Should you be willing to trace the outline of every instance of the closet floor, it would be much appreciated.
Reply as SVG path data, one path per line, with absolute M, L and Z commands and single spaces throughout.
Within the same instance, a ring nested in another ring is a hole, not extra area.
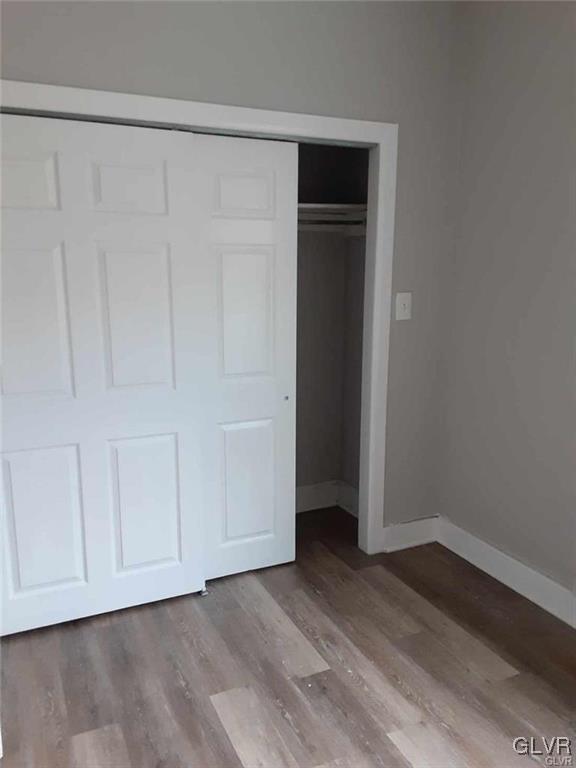
M 355 521 L 339 509 L 300 514 L 297 563 L 211 582 L 208 596 L 179 598 L 6 638 L 2 643 L 4 768 L 149 768 L 308 767 L 423 766 L 446 767 L 535 765 L 531 758 L 514 754 L 513 738 L 571 736 L 576 748 L 576 632 L 438 545 L 428 545 L 388 555 L 366 556 L 355 547 Z

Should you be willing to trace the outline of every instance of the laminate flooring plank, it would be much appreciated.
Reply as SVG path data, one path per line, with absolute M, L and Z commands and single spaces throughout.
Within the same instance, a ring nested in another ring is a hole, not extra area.
M 123 622 L 100 628 L 98 637 L 108 672 L 116 687 L 117 721 L 123 731 L 131 761 L 136 768 L 147 768 L 160 765 L 172 768 L 200 768 L 198 753 L 176 722 L 165 695 L 156 664 L 152 668 L 142 649 L 140 638 L 134 626 L 134 613 L 138 608 L 126 612 Z
M 421 625 L 453 653 L 474 673 L 489 681 L 502 680 L 517 674 L 517 670 L 494 651 L 416 592 L 387 570 L 384 566 L 379 565 L 360 570 L 359 574 L 387 599 L 403 607 L 410 612 Z
M 289 614 L 304 633 L 316 647 L 320 649 L 333 671 L 347 687 L 351 690 L 361 706 L 368 712 L 385 732 L 394 731 L 407 725 L 419 722 L 423 716 L 423 712 L 400 692 L 380 671 L 376 665 L 368 659 L 323 611 L 320 605 L 313 601 L 304 591 L 296 591 L 286 598 L 286 607 Z
M 288 677 L 296 676 L 303 677 L 328 669 L 328 664 L 304 636 L 254 574 L 243 574 L 229 581 L 229 588 L 239 604 L 252 619 L 254 633 L 258 632 L 274 650 L 279 661 Z
M 9 644 L 15 642 L 16 654 L 9 653 L 7 661 L 18 685 L 17 714 L 22 730 L 19 734 L 16 749 L 23 764 L 28 768 L 58 768 L 69 765 L 70 759 L 70 736 L 68 728 L 68 714 L 60 674 L 60 652 L 57 636 L 57 628 L 47 628 L 10 639 Z M 11 698 L 3 697 L 3 719 L 10 712 L 12 705 Z M 9 742 L 5 746 L 8 758 L 10 746 Z
M 108 676 L 96 638 L 96 626 L 104 626 L 103 623 L 94 624 L 82 621 L 57 626 L 56 630 L 60 646 L 60 668 L 64 694 L 67 706 L 68 720 L 68 729 L 71 734 L 86 732 L 95 732 L 101 727 L 114 723 L 115 715 L 114 703 L 116 692 Z
M 505 691 L 504 683 L 513 681 L 515 677 L 495 683 L 487 683 L 479 676 L 473 673 L 432 636 L 423 635 L 406 638 L 399 642 L 399 646 L 417 664 L 431 675 L 437 681 L 437 686 L 450 690 L 456 698 L 465 704 L 467 708 L 481 716 L 488 723 L 497 723 L 499 734 L 511 744 L 514 738 L 520 734 L 537 737 L 558 735 L 564 733 L 566 728 L 558 718 L 554 718 L 556 727 L 548 731 L 551 721 L 547 724 L 541 719 L 537 728 L 526 718 L 521 718 L 517 709 L 512 703 L 513 697 L 506 697 L 499 694 Z
M 385 561 L 386 568 L 430 601 L 441 611 L 487 643 L 520 672 L 530 672 L 544 679 L 563 697 L 566 704 L 576 710 L 576 635 L 575 630 L 438 544 L 432 544 L 387 555 Z
M 423 722 L 389 734 L 391 740 L 413 768 L 474 768 L 469 761 L 469 756 L 461 752 L 456 745 L 437 728 Z
M 304 766 L 311 766 L 331 761 L 340 754 L 334 749 L 336 734 L 319 716 L 302 694 L 291 678 L 287 677 L 285 668 L 279 663 L 276 648 L 263 633 L 254 631 L 254 622 L 251 616 L 240 606 L 229 588 L 229 580 L 223 580 L 211 590 L 211 599 L 200 602 L 200 609 L 207 615 L 227 641 L 230 651 L 251 679 L 250 687 L 255 690 L 260 700 L 264 702 L 275 725 L 299 763 Z
M 496 703 L 498 711 L 494 714 L 502 721 L 504 716 L 503 712 L 507 712 L 509 720 L 513 719 L 515 733 L 523 733 L 540 737 L 545 736 L 550 737 L 564 735 L 571 737 L 576 750 L 576 712 L 567 708 L 562 700 L 553 689 L 530 673 L 524 673 L 519 676 L 497 683 L 484 686 L 484 694 Z
M 357 542 L 357 520 L 339 507 L 332 507 L 313 511 L 298 515 L 297 522 L 297 544 L 299 555 L 303 546 L 311 542 L 320 542 L 350 568 L 355 569 L 372 565 L 375 561 L 374 556 L 367 555 L 355 546 L 351 546 L 351 542 Z
M 297 678 L 296 683 L 325 721 L 330 722 L 340 734 L 339 750 L 343 750 L 339 757 L 351 759 L 359 753 L 381 768 L 404 768 L 409 765 L 387 736 L 383 730 L 367 711 L 363 708 L 350 690 L 331 669 L 305 678 Z
M 97 729 L 77 734 L 72 737 L 72 768 L 133 768 L 121 728 L 116 724 L 110 724 Z
M 471 670 L 459 656 L 442 645 L 435 636 L 423 631 L 418 635 L 414 635 L 398 641 L 397 645 L 400 650 L 417 665 L 424 670 L 441 686 L 463 700 L 473 699 L 476 691 L 482 690 L 486 681 L 475 671 Z
M 134 619 L 136 630 L 140 636 L 147 669 L 154 669 L 170 712 L 181 733 L 185 734 L 194 751 L 196 765 L 202 768 L 239 768 L 240 764 L 228 737 L 210 703 L 210 696 L 220 685 L 214 686 L 214 677 L 211 669 L 205 670 L 206 659 L 188 646 L 189 635 L 176 632 L 169 606 L 164 605 L 152 611 L 151 607 L 138 611 Z M 200 619 L 194 607 L 194 597 L 178 605 L 179 612 L 193 615 L 193 626 L 214 642 L 214 654 L 219 654 L 222 665 L 228 672 L 230 681 L 247 680 L 247 675 L 233 669 L 233 660 L 222 642 L 216 643 L 217 634 L 208 621 Z M 211 662 L 213 667 L 219 662 L 216 656 Z M 190 630 L 191 625 L 186 623 L 186 630 Z
M 469 755 L 470 765 L 491 765 L 496 750 L 500 750 L 500 754 L 507 755 L 511 750 L 511 740 L 499 721 L 486 716 L 483 706 L 478 704 L 473 694 L 467 697 L 458 694 L 454 689 L 455 682 L 450 678 L 448 685 L 433 674 L 426 664 L 421 665 L 398 645 L 391 644 L 371 619 L 357 619 L 352 630 L 356 643 L 363 651 L 384 673 L 396 682 L 407 697 L 417 703 L 426 712 L 425 721 L 447 731 L 459 749 Z M 511 753 L 507 766 L 520 765 L 520 758 Z M 407 637 L 403 642 L 409 642 Z
M 212 695 L 211 701 L 241 761 L 244 768 L 298 768 L 299 764 L 290 751 L 281 734 L 276 728 L 265 706 L 251 688 L 238 688 Z
M 349 567 L 320 542 L 313 542 L 305 546 L 299 565 L 304 576 L 311 586 L 329 602 L 342 615 L 351 618 L 360 615 L 369 616 L 381 625 L 385 633 L 392 639 L 401 637 L 421 631 L 422 627 L 400 604 L 388 600 L 364 580 L 358 573 Z
M 195 685 L 199 686 L 208 695 L 247 685 L 247 674 L 240 664 L 235 660 L 225 639 L 210 620 L 202 609 L 203 603 L 210 599 L 193 596 L 169 601 L 157 611 L 147 614 L 149 625 L 161 625 L 162 634 L 168 639 L 172 657 L 176 661 L 183 656 L 194 669 Z
M 39 714 L 35 704 L 38 693 L 34 688 L 34 680 L 30 669 L 28 649 L 30 635 L 26 633 L 2 639 L 1 648 L 2 694 L 2 735 L 4 755 L 1 768 L 34 768 L 34 740 L 25 734 L 25 723 L 29 723 L 35 734 L 38 729 Z
M 449 678 L 445 681 L 435 678 L 432 669 L 428 669 L 402 649 L 402 645 L 421 638 L 423 634 L 405 636 L 392 641 L 379 622 L 373 622 L 373 614 L 368 618 L 364 616 L 350 616 L 336 610 L 332 604 L 326 602 L 322 592 L 308 591 L 307 595 L 322 612 L 326 612 L 330 619 L 358 652 L 372 663 L 393 688 L 396 698 L 407 701 L 413 709 L 422 713 L 422 718 L 440 729 L 452 729 L 452 736 L 459 750 L 467 754 L 471 764 L 477 765 L 490 764 L 490 742 L 496 740 L 503 746 L 506 733 L 500 726 L 485 719 L 483 702 L 479 703 L 475 694 L 469 691 L 470 682 L 474 681 L 479 685 L 484 682 L 482 677 L 476 676 L 464 667 L 441 646 L 437 650 L 440 654 L 445 653 L 458 673 L 456 680 Z M 290 605 L 299 590 L 284 590 L 276 578 L 274 585 L 274 593 L 290 614 Z M 350 683 L 358 669 L 358 663 L 350 665 Z M 268 572 L 261 572 L 260 579 L 268 581 Z M 463 684 L 467 693 L 467 698 L 461 697 Z M 327 659 L 336 667 L 335 662 L 321 650 Z M 301 628 L 312 638 L 304 623 Z M 295 613 L 292 617 L 298 622 Z
M 325 763 L 317 768 L 374 768 L 374 763 L 371 758 L 367 755 L 359 753 L 355 753 L 351 757 L 339 758 L 334 760 L 329 763 Z

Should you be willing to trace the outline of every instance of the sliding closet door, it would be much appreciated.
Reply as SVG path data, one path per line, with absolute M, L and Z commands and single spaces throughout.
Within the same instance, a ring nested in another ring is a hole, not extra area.
M 199 246 L 198 280 L 195 297 L 205 319 L 201 375 L 203 390 L 203 473 L 206 493 L 206 578 L 210 578 L 294 559 L 295 519 L 295 417 L 297 218 L 297 148 L 295 144 L 206 136 L 196 136 L 201 181 L 197 203 Z
M 139 128 L 4 115 L 3 126 L 3 453 L 5 561 L 3 631 L 7 633 L 197 590 L 203 587 L 201 523 L 202 504 L 197 421 L 199 391 L 195 383 L 196 356 L 189 332 L 205 321 L 193 301 L 194 265 L 190 255 L 196 247 L 188 213 L 194 201 L 195 136 Z
M 288 208 L 296 214 L 291 185 L 296 168 L 293 148 L 239 140 L 140 128 L 14 116 L 2 117 L 3 137 L 3 533 L 4 548 L 3 633 L 8 633 L 199 590 L 207 575 L 289 559 L 293 552 L 293 402 L 281 399 L 293 393 L 293 317 L 293 282 Z M 220 552 L 237 552 L 232 560 Z

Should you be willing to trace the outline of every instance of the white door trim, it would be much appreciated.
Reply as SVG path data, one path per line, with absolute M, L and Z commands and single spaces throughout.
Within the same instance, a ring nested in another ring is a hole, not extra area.
M 385 528 L 384 480 L 392 266 L 393 256 L 398 126 L 391 124 L 203 103 L 172 99 L 22 82 L 1 80 L 3 110 L 85 119 L 94 119 L 205 132 L 370 147 L 364 319 L 359 508 L 359 547 L 369 553 L 377 552 Z

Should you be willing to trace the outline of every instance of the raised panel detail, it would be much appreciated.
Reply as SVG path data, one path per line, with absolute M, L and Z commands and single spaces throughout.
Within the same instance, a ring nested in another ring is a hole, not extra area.
M 165 214 L 167 210 L 167 196 L 165 178 L 165 169 L 163 164 L 149 165 L 131 165 L 99 163 L 94 163 L 93 168 L 94 192 L 94 203 L 97 210 L 110 212 L 152 214 Z
M 117 567 L 119 571 L 180 561 L 180 514 L 178 488 L 178 455 L 177 438 L 175 433 L 110 441 L 113 487 L 113 501 L 116 527 Z
M 221 314 L 223 369 L 225 375 L 250 375 L 267 373 L 270 369 L 272 334 L 272 283 L 273 257 L 270 249 L 244 248 L 225 250 L 221 254 L 222 295 Z
M 166 246 L 156 249 L 133 251 L 114 249 L 105 249 L 100 252 L 100 262 L 104 319 L 108 384 L 112 387 L 120 387 L 142 385 L 174 385 L 174 362 L 171 271 L 169 250 Z
M 272 419 L 261 420 L 222 425 L 224 445 L 224 494 L 225 498 L 224 523 L 224 540 L 238 540 L 271 533 L 274 528 L 274 443 Z
M 2 388 L 4 394 L 69 394 L 73 391 L 69 319 L 64 251 L 62 245 L 50 250 L 6 250 L 4 254 L 2 294 L 3 300 L 3 330 L 4 364 Z
M 60 208 L 59 194 L 57 155 L 53 152 L 36 156 L 20 157 L 4 157 L 2 163 L 2 208 L 49 209 L 56 209 Z
M 15 593 L 85 580 L 85 553 L 78 450 L 76 445 L 28 450 L 4 454 L 4 477 L 8 530 L 7 538 L 12 574 L 12 588 Z
M 270 172 L 260 174 L 218 174 L 217 179 L 215 210 L 215 214 L 220 216 L 269 218 L 274 215 L 274 175 Z

